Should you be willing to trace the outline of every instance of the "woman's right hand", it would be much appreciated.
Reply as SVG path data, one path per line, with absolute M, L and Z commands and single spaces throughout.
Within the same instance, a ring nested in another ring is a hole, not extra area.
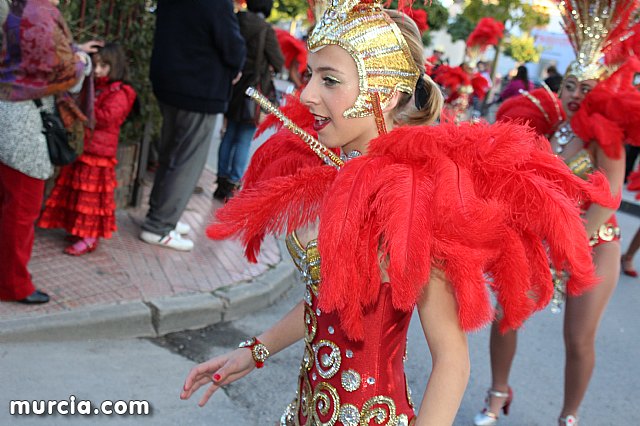
M 181 399 L 186 400 L 202 386 L 209 385 L 198 404 L 201 407 L 205 405 L 213 393 L 214 393 L 221 387 L 231 383 L 245 376 L 255 368 L 255 362 L 249 349 L 245 348 L 240 348 L 234 351 L 211 359 L 192 368 L 187 377 L 182 391 L 180 395 Z

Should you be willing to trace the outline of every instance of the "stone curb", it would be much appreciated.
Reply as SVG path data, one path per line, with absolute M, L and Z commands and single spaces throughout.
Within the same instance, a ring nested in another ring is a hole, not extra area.
M 156 337 L 172 332 L 200 328 L 224 321 L 234 320 L 270 305 L 276 301 L 297 282 L 297 275 L 283 243 L 279 241 L 283 259 L 276 265 L 252 280 L 217 289 L 210 293 L 179 295 L 151 300 L 146 302 L 140 301 L 125 302 L 114 305 L 89 307 L 72 311 L 50 314 L 42 316 L 33 316 L 0 321 L 0 342 L 22 342 L 147 337 Z

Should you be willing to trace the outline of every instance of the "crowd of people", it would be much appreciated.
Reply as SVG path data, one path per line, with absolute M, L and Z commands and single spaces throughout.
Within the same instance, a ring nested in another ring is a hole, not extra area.
M 316 4 L 316 21 L 306 40 L 307 52 L 296 39 L 267 23 L 274 0 L 246 0 L 246 10 L 235 11 L 231 0 L 182 2 L 158 0 L 150 79 L 164 120 L 158 145 L 159 163 L 139 239 L 147 243 L 186 252 L 194 248 L 189 225 L 179 221 L 205 165 L 218 114 L 224 114 L 224 135 L 219 148 L 216 199 L 224 202 L 206 233 L 212 239 L 238 238 L 244 245 L 248 260 L 255 261 L 266 234 L 286 234 L 286 246 L 305 283 L 305 296 L 279 322 L 227 353 L 197 365 L 188 374 L 180 398 L 187 399 L 204 386 L 203 406 L 215 392 L 265 365 L 270 357 L 301 339 L 305 342 L 296 391 L 280 420 L 281 425 L 343 424 L 442 425 L 453 423 L 471 373 L 466 333 L 489 325 L 492 378 L 484 408 L 474 419 L 475 426 L 497 425 L 501 412 L 507 415 L 515 394 L 508 380 L 517 345 L 517 328 L 550 302 L 564 307 L 565 393 L 557 424 L 574 426 L 595 365 L 595 337 L 621 272 L 637 278 L 632 259 L 640 246 L 640 230 L 622 255 L 616 213 L 625 179 L 632 188 L 640 189 L 640 174 L 628 160 L 640 145 L 635 127 L 640 101 L 637 78 L 640 62 L 632 53 L 639 42 L 631 17 L 640 10 L 639 2 L 601 2 L 586 12 L 562 1 L 560 11 L 577 56 L 563 76 L 549 66 L 544 86 L 536 89 L 524 64 L 499 92 L 486 63 L 470 59 L 453 68 L 438 45 L 426 59 L 419 24 L 401 11 L 385 9 L 380 1 L 335 0 Z M 70 243 L 64 252 L 75 257 L 89 253 L 116 230 L 114 194 L 116 155 L 120 128 L 136 105 L 136 92 L 129 80 L 126 54 L 118 43 L 93 41 L 75 44 L 54 0 L 0 0 L 2 55 L 0 65 L 0 300 L 34 304 L 49 302 L 49 296 L 35 287 L 27 268 L 34 240 L 34 226 L 66 229 Z M 70 104 L 82 122 L 83 151 L 73 163 L 62 167 L 43 209 L 44 183 L 53 173 L 41 113 L 61 111 Z M 410 397 L 403 366 L 409 320 L 416 310 L 433 360 L 429 380 L 417 414 Z M 263 120 L 260 105 L 243 94 L 252 85 L 274 101 L 273 73 L 285 70 L 298 91 L 280 109 L 295 121 Z M 500 104 L 494 125 L 478 119 L 489 90 L 497 92 Z M 270 135 L 247 165 L 253 135 L 270 129 Z M 44 44 L 33 47 L 34 32 Z

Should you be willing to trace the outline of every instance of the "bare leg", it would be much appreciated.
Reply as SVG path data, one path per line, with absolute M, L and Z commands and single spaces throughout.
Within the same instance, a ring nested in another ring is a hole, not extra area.
M 594 250 L 594 262 L 597 274 L 601 277 L 602 282 L 588 292 L 578 297 L 568 297 L 566 305 L 564 328 L 564 336 L 566 353 L 565 376 L 565 388 L 564 403 L 561 413 L 561 417 L 576 414 L 588 387 L 595 363 L 595 340 L 596 332 L 606 307 L 619 278 L 620 265 L 618 260 L 620 256 L 620 246 L 618 241 L 597 246 Z
M 515 356 L 517 344 L 517 332 L 513 330 L 507 331 L 504 335 L 499 332 L 498 322 L 494 321 L 491 328 L 490 341 L 490 351 L 492 375 L 492 389 L 501 392 L 507 393 L 509 389 L 509 376 L 512 363 Z M 493 413 L 498 414 L 505 402 L 506 398 L 491 396 L 489 403 L 489 411 Z
M 633 259 L 636 253 L 640 247 L 640 228 L 638 228 L 628 248 L 626 253 L 622 256 L 622 260 L 625 265 L 623 265 L 625 269 L 633 269 Z

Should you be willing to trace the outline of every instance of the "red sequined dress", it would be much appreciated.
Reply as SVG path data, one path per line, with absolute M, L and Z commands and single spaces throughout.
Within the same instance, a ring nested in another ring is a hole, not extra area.
M 357 342 L 349 339 L 342 328 L 339 316 L 334 312 L 323 312 L 318 305 L 318 292 L 320 284 L 320 259 L 316 239 L 303 248 L 294 232 L 287 239 L 287 247 L 306 284 L 304 316 L 305 326 L 305 346 L 296 398 L 287 408 L 281 419 L 281 426 L 318 424 L 353 426 L 370 423 L 403 426 L 409 425 L 414 417 L 413 406 L 404 373 L 407 331 L 412 312 L 399 310 L 392 307 L 390 283 L 382 284 L 377 300 L 365 311 L 363 319 L 366 331 L 366 339 Z
M 109 238 L 116 230 L 114 190 L 117 186 L 115 169 L 117 148 L 120 128 L 131 110 L 136 96 L 135 91 L 129 86 L 120 82 L 111 82 L 104 78 L 97 78 L 96 83 L 96 98 L 94 107 L 96 119 L 95 130 L 85 129 L 83 154 L 79 156 L 75 162 L 62 168 L 37 225 L 43 228 L 64 228 L 68 233 L 80 237 Z

